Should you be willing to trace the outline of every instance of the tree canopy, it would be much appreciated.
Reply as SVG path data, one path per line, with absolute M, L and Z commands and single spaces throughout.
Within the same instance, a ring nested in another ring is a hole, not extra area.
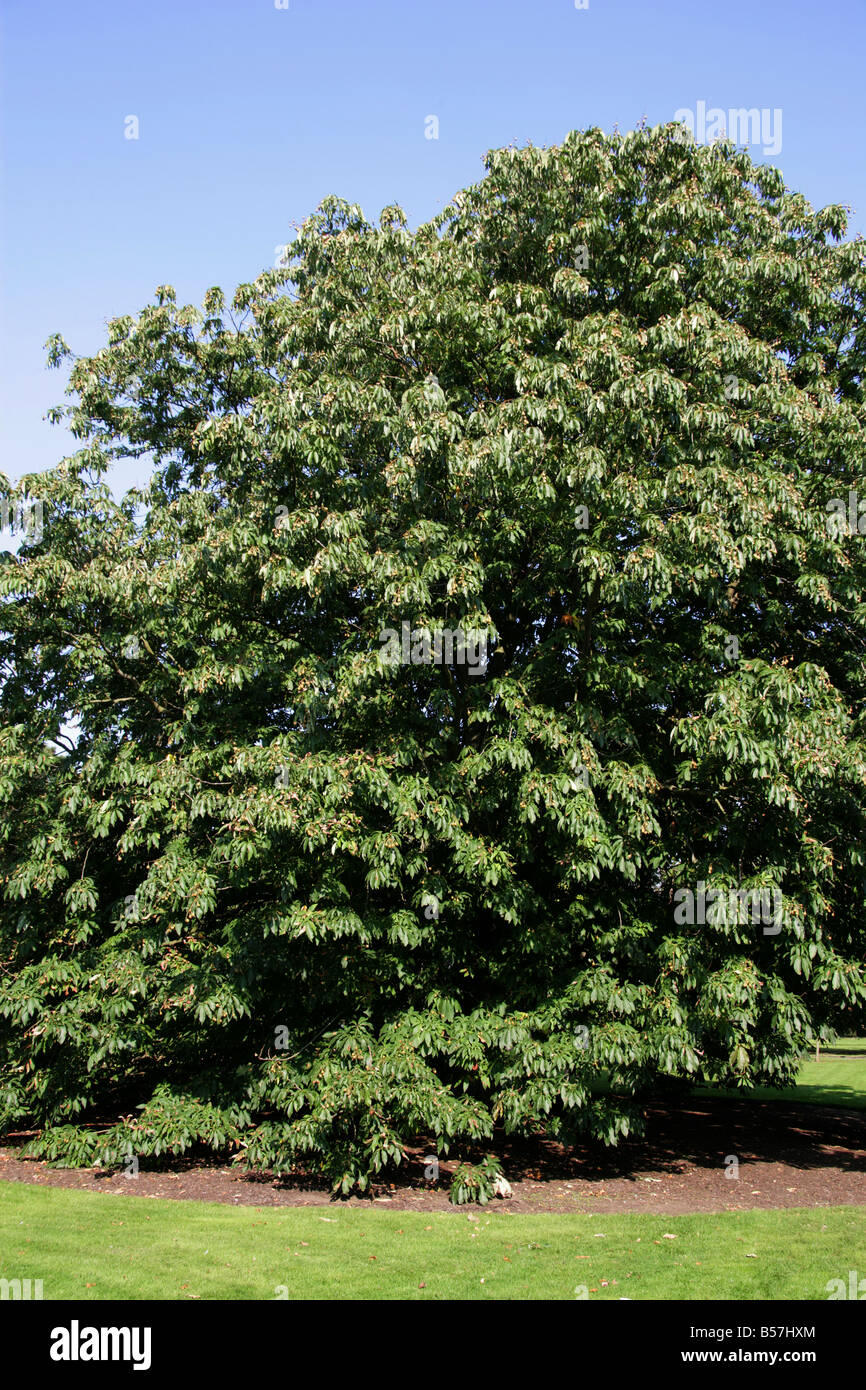
M 302 227 L 283 265 L 195 309 L 163 286 L 142 313 L 110 321 L 107 346 L 85 358 L 52 339 L 51 361 L 71 360 L 66 417 L 81 448 L 54 469 L 18 485 L 43 499 L 44 527 L 0 562 L 0 800 L 0 1129 L 38 1128 L 32 1151 L 67 1162 L 111 1162 L 203 1146 L 256 1166 L 323 1171 L 345 1193 L 401 1159 L 414 1136 L 469 1160 L 490 1153 L 502 1133 L 616 1140 L 641 1128 L 642 1101 L 662 1086 L 788 1084 L 804 1048 L 864 1007 L 866 579 L 859 495 L 866 501 L 864 250 L 838 205 L 818 210 L 730 142 L 698 147 L 674 125 L 616 135 L 574 131 L 557 147 L 491 151 L 482 180 L 414 232 L 397 206 L 370 225 L 358 207 L 330 197 Z M 115 460 L 139 457 L 153 470 L 150 484 L 115 501 L 105 479 Z M 474 663 L 439 638 L 474 633 Z M 772 920 L 749 907 L 773 899 Z

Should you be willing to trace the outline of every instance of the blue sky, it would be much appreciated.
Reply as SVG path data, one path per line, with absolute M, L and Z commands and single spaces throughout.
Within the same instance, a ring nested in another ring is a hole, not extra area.
M 570 129 L 596 125 L 608 130 L 671 120 L 678 109 L 756 107 L 782 111 L 782 151 L 771 159 L 816 207 L 832 201 L 853 205 L 852 231 L 866 230 L 863 81 L 866 52 L 866 0 L 592 0 L 580 11 L 571 0 L 289 0 L 285 10 L 266 0 L 0 0 L 0 140 L 2 216 L 0 227 L 0 470 L 13 478 L 51 466 L 73 448 L 64 430 L 43 420 L 47 408 L 64 398 L 65 375 L 45 368 L 44 341 L 57 330 L 79 354 L 102 346 L 106 319 L 143 308 L 161 282 L 174 285 L 182 302 L 199 302 L 206 287 L 220 283 L 228 292 L 274 262 L 275 251 L 328 192 L 359 202 L 371 219 L 391 201 L 403 205 L 413 225 L 433 215 L 458 189 L 480 178 L 484 150 L 511 143 L 557 144 Z M 139 139 L 124 138 L 128 116 L 139 118 Z M 425 139 L 425 121 L 438 117 L 439 139 Z M 116 487 L 143 479 L 130 469 L 115 478 Z

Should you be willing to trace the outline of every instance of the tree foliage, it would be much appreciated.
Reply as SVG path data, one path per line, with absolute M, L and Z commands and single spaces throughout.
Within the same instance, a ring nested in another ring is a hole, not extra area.
M 729 142 L 700 148 L 670 126 L 617 136 L 575 131 L 557 148 L 492 151 L 482 180 L 414 233 L 394 206 L 375 225 L 334 197 L 302 226 L 287 264 L 194 309 L 163 287 L 140 315 L 112 320 L 105 348 L 72 362 L 67 417 L 81 449 L 27 486 L 45 500 L 44 534 L 1 560 L 0 1128 L 38 1127 L 36 1152 L 73 1164 L 207 1148 L 281 1170 L 310 1165 L 347 1192 L 402 1157 L 413 1135 L 468 1158 L 487 1152 L 500 1132 L 615 1141 L 641 1127 L 641 1099 L 664 1085 L 788 1083 L 802 1049 L 864 1003 L 864 654 L 866 646 L 864 539 L 827 505 L 866 492 L 863 243 L 846 239 L 843 208 L 817 210 Z M 384 661 L 381 634 L 408 622 L 415 634 L 471 629 L 487 642 L 484 666 Z M 769 931 L 727 909 L 736 890 L 780 894 L 782 917 Z M 104 478 L 114 460 L 149 460 L 151 485 L 115 502 Z M 678 920 L 675 903 L 704 889 L 721 894 L 700 923 Z M 495 1166 L 461 1175 L 464 1198 Z M 59 336 L 49 346 L 55 364 L 72 356 Z

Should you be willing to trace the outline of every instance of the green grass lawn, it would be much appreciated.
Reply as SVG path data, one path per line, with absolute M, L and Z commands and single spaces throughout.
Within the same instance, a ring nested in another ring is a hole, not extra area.
M 10 1183 L 0 1183 L 0 1279 L 42 1279 L 45 1299 L 271 1300 L 277 1297 L 344 1300 L 591 1299 L 826 1300 L 828 1279 L 847 1279 L 850 1269 L 866 1275 L 866 1207 L 769 1210 L 692 1216 L 510 1214 L 506 1206 L 425 1214 L 341 1207 L 239 1209 L 217 1204 L 129 1198 Z M 785 1092 L 761 1088 L 746 1092 L 699 1091 L 703 1094 L 866 1108 L 866 1040 L 845 1039 L 804 1062 L 798 1086 Z
M 854 1037 L 842 1037 L 828 1047 L 821 1048 L 821 1058 L 827 1053 L 839 1053 L 866 1058 L 866 1038 Z
M 428 1214 L 340 1208 L 240 1209 L 223 1205 L 119 1197 L 7 1183 L 0 1198 L 0 1277 L 43 1279 L 44 1299 L 272 1300 L 282 1285 L 291 1299 L 390 1300 L 574 1300 L 584 1287 L 589 1299 L 827 1299 L 826 1281 L 866 1268 L 866 1209 L 853 1207 L 662 1217 L 639 1215 L 511 1215 L 501 1208 Z
M 822 1047 L 818 1061 L 812 1056 L 803 1062 L 796 1087 L 783 1090 L 765 1087 L 758 1087 L 740 1091 L 703 1087 L 695 1089 L 695 1094 L 701 1096 L 715 1096 L 744 1100 L 764 1100 L 820 1104 L 845 1108 L 866 1109 L 866 1040 L 859 1038 L 843 1038 L 826 1049 Z

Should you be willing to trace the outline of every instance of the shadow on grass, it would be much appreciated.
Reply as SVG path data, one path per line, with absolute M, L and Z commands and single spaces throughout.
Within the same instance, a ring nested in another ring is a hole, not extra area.
M 783 1091 L 765 1087 L 752 1088 L 746 1091 L 709 1088 L 695 1088 L 693 1094 L 696 1099 L 728 1100 L 746 1102 L 792 1103 L 862 1111 L 866 1109 L 866 1093 L 853 1087 L 835 1086 L 798 1085 L 793 1090 Z

